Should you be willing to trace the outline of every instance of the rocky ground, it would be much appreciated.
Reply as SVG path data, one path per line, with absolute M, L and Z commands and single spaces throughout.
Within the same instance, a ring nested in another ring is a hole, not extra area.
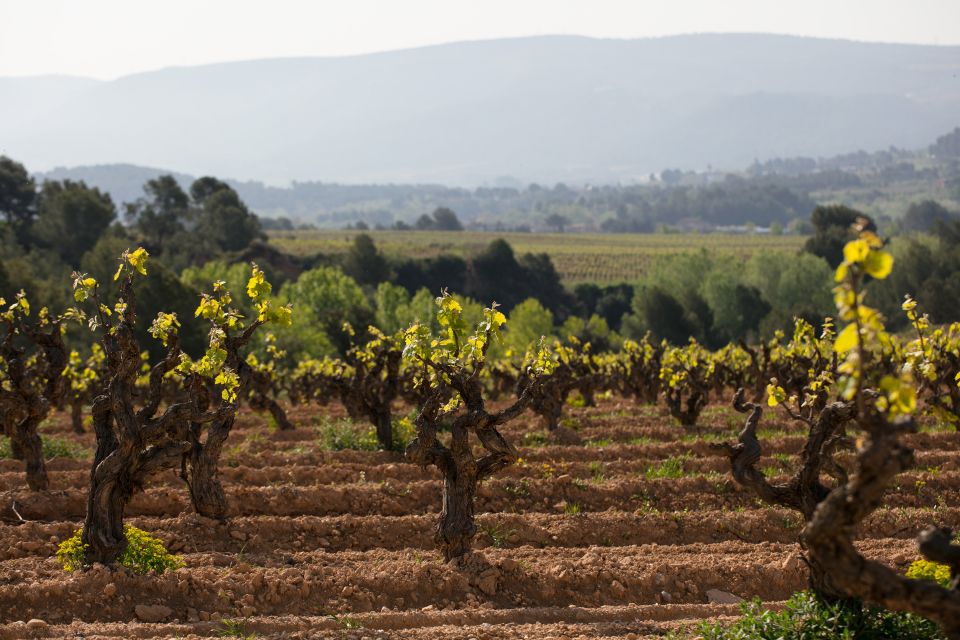
M 505 429 L 522 448 L 523 460 L 479 488 L 477 551 L 458 564 L 445 564 L 433 547 L 431 530 L 441 503 L 438 475 L 404 463 L 399 453 L 325 450 L 318 436 L 325 419 L 341 409 L 302 407 L 291 413 L 297 431 L 272 433 L 263 417 L 244 412 L 230 437 L 220 470 L 234 514 L 223 523 L 193 515 L 185 487 L 173 471 L 160 476 L 130 503 L 127 521 L 162 538 L 187 566 L 160 576 L 140 576 L 101 567 L 65 574 L 52 554 L 83 522 L 90 456 L 50 460 L 51 490 L 41 494 L 27 491 L 20 462 L 0 459 L 0 463 L 0 639 L 39 637 L 125 638 L 193 637 L 362 638 L 656 638 L 678 629 L 694 629 L 698 621 L 737 615 L 736 598 L 759 598 L 775 606 L 804 586 L 805 572 L 796 541 L 802 522 L 794 512 L 766 507 L 730 480 L 725 460 L 709 444 L 734 437 L 742 417 L 721 404 L 707 409 L 698 428 L 684 430 L 654 408 L 608 399 L 597 408 L 571 409 L 565 423 L 583 443 L 567 447 L 548 443 L 531 415 Z M 960 525 L 960 481 L 960 443 L 955 434 L 931 429 L 907 439 L 918 450 L 918 469 L 901 476 L 883 506 L 864 526 L 860 544 L 865 553 L 903 570 L 917 556 L 912 537 L 926 524 Z M 773 415 L 765 418 L 763 469 L 784 477 L 794 465 L 803 440 L 799 428 Z M 93 449 L 92 435 L 73 436 L 63 415 L 46 423 L 42 434 Z

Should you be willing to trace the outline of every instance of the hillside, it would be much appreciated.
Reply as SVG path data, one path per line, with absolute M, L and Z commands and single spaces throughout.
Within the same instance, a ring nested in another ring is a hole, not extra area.
M 452 185 L 475 185 L 508 176 L 524 181 L 632 181 L 664 168 L 741 168 L 758 158 L 829 155 L 890 145 L 915 149 L 956 126 L 960 105 L 960 47 L 873 44 L 767 35 L 697 35 L 635 40 L 610 40 L 557 36 L 460 43 L 352 57 L 261 60 L 155 71 L 102 82 L 68 78 L 0 78 L 0 150 L 35 169 L 120 162 L 277 183 L 308 180 L 347 182 L 428 182 Z

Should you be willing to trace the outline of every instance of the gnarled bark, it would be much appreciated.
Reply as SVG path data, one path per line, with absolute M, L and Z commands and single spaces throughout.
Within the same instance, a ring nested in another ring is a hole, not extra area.
M 190 425 L 226 419 L 236 411 L 236 404 L 221 403 L 215 411 L 205 411 L 210 394 L 196 374 L 189 375 L 184 391 L 186 401 L 171 404 L 158 415 L 163 396 L 163 376 L 180 364 L 179 341 L 175 335 L 169 337 L 167 355 L 150 370 L 149 385 L 143 396 L 144 404 L 138 411 L 135 407 L 135 389 L 140 367 L 140 346 L 133 333 L 136 320 L 135 299 L 131 280 L 130 276 L 121 283 L 120 296 L 125 306 L 116 321 L 105 315 L 98 294 L 94 292 L 93 297 L 98 306 L 98 321 L 107 329 L 101 338 L 110 376 L 105 392 L 94 399 L 92 410 L 97 447 L 91 474 L 86 517 L 82 535 L 87 563 L 112 564 L 124 550 L 127 543 L 122 529 L 125 507 L 134 494 L 142 489 L 150 476 L 164 469 L 175 467 L 192 445 L 186 436 Z
M 220 455 L 234 422 L 234 417 L 230 416 L 226 419 L 213 422 L 207 431 L 205 442 L 201 442 L 202 424 L 192 423 L 190 430 L 190 448 L 182 457 L 181 476 L 188 486 L 192 505 L 197 513 L 203 516 L 215 519 L 226 519 L 229 505 L 218 477 L 218 466 Z
M 698 389 L 691 389 L 684 399 L 684 389 L 678 388 L 671 388 L 666 390 L 666 403 L 671 414 L 681 425 L 686 427 L 695 426 L 700 415 L 708 403 L 709 393 Z
M 9 388 L 0 387 L 0 425 L 4 434 L 10 438 L 13 458 L 24 461 L 27 484 L 32 491 L 45 491 L 49 486 L 44 459 L 42 441 L 37 430 L 52 408 L 62 401 L 65 387 L 62 372 L 66 362 L 66 352 L 58 320 L 46 322 L 45 328 L 28 323 L 24 318 L 6 322 L 6 331 L 0 345 L 0 356 L 3 360 Z M 32 362 L 26 347 L 18 343 L 18 339 L 34 346 Z
M 399 373 L 402 351 L 388 338 L 383 340 L 361 358 L 356 348 L 347 355 L 353 367 L 350 376 L 340 376 L 336 384 L 342 402 L 351 418 L 355 420 L 366 419 L 375 427 L 379 447 L 384 450 L 393 450 L 392 404 L 399 392 Z
M 926 559 L 946 564 L 951 568 L 952 584 L 948 589 L 929 581 L 909 579 L 881 563 L 863 557 L 853 544 L 853 535 L 858 525 L 878 507 L 889 483 L 896 475 L 912 466 L 914 462 L 913 451 L 899 442 L 899 435 L 915 431 L 915 424 L 911 418 L 891 422 L 870 407 L 857 418 L 867 435 L 857 454 L 854 467 L 848 482 L 834 489 L 819 505 L 803 532 L 803 538 L 811 561 L 822 567 L 834 585 L 849 597 L 854 597 L 888 609 L 913 613 L 936 621 L 950 640 L 960 640 L 960 592 L 956 588 L 960 571 L 960 547 L 951 544 L 951 533 L 948 529 L 929 528 L 918 536 L 919 551 Z
M 856 415 L 854 404 L 839 402 L 829 404 L 815 417 L 804 419 L 809 428 L 808 438 L 800 455 L 800 467 L 786 483 L 772 484 L 756 466 L 761 457 L 762 449 L 756 434 L 763 412 L 761 404 L 744 401 L 744 389 L 740 388 L 735 395 L 733 406 L 737 411 L 748 415 L 745 425 L 739 435 L 737 444 L 714 445 L 727 455 L 730 461 L 732 475 L 737 483 L 751 490 L 764 502 L 798 511 L 806 522 L 810 521 L 818 506 L 831 491 L 821 481 L 821 474 L 838 475 L 844 473 L 832 458 L 836 448 L 843 443 L 845 425 Z M 826 568 L 814 558 L 806 554 L 811 589 L 826 599 L 838 600 L 845 598 L 843 590 L 833 583 Z
M 436 526 L 434 540 L 447 562 L 470 551 L 476 528 L 474 520 L 474 498 L 478 483 L 516 461 L 519 456 L 517 450 L 498 432 L 497 427 L 519 415 L 529 402 L 529 394 L 525 393 L 511 406 L 493 414 L 486 411 L 482 395 L 482 389 L 477 377 L 450 370 L 451 385 L 461 396 L 464 402 L 464 410 L 452 420 L 450 447 L 444 446 L 437 438 L 438 428 L 444 417 L 441 413 L 441 406 L 445 398 L 444 389 L 440 388 L 428 399 L 416 420 L 417 437 L 406 449 L 405 456 L 410 461 L 424 467 L 430 465 L 436 466 L 444 476 L 441 513 Z M 484 456 L 475 459 L 471 444 L 471 433 L 475 435 L 486 452 Z

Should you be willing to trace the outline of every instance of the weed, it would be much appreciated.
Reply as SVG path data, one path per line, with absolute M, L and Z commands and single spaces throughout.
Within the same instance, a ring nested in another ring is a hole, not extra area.
M 656 465 L 648 466 L 643 473 L 648 480 L 666 478 L 674 479 L 683 477 L 685 474 L 684 468 L 685 462 L 690 456 L 675 456 L 667 459 Z
M 588 469 L 591 474 L 593 482 L 599 484 L 603 482 L 607 479 L 604 473 L 604 467 L 602 463 L 598 461 L 595 461 L 588 464 Z
M 586 441 L 585 446 L 593 448 L 600 448 L 610 446 L 614 443 L 611 439 L 598 439 L 596 440 L 590 440 Z
M 782 640 L 833 640 L 846 639 L 877 640 L 889 638 L 908 638 L 912 640 L 941 640 L 943 637 L 934 623 L 921 617 L 863 605 L 855 601 L 846 601 L 839 603 L 827 603 L 807 591 L 792 596 L 782 611 L 765 610 L 759 600 L 741 604 L 742 617 L 731 624 L 706 622 L 699 625 L 693 635 L 683 630 L 671 633 L 667 639 L 678 640 L 695 636 L 707 640 L 741 640 L 767 638 Z
M 508 538 L 516 532 L 514 529 L 509 529 L 505 530 L 501 524 L 489 527 L 482 527 L 481 530 L 491 539 L 492 543 L 495 548 L 505 548 Z
M 504 490 L 515 497 L 530 497 L 531 493 L 529 489 L 529 483 L 527 479 L 523 478 L 517 483 L 508 482 L 504 484 Z
M 546 462 L 541 465 L 540 470 L 543 479 L 550 479 L 554 477 L 556 473 L 557 469 L 553 466 Z
M 136 573 L 145 574 L 151 572 L 162 573 L 166 570 L 173 570 L 186 566 L 181 557 L 169 553 L 160 539 L 152 537 L 146 532 L 130 525 L 124 525 L 124 534 L 129 544 L 117 560 L 118 564 L 128 568 Z M 85 564 L 86 545 L 81 542 L 82 529 L 78 529 L 73 535 L 59 545 L 56 554 L 65 571 L 70 572 L 83 568 Z
M 89 457 L 92 454 L 90 450 L 76 443 L 62 438 L 43 436 L 42 438 L 43 458 L 48 459 L 59 457 L 64 458 L 81 459 Z M 12 452 L 9 438 L 0 435 L 0 458 L 12 458 Z
M 225 619 L 220 621 L 223 627 L 216 632 L 218 637 L 233 637 L 242 638 L 245 640 L 252 640 L 258 636 L 254 633 L 247 633 L 244 620 L 229 619 Z

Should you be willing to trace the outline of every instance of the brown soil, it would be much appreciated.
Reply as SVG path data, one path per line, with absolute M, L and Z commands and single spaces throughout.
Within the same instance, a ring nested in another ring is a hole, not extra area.
M 431 530 L 439 507 L 440 478 L 404 462 L 397 452 L 323 451 L 318 429 L 327 417 L 342 417 L 342 407 L 299 407 L 290 412 L 298 430 L 272 434 L 261 416 L 244 412 L 229 439 L 220 474 L 233 510 L 227 522 L 212 521 L 192 514 L 185 486 L 173 471 L 159 476 L 130 504 L 127 521 L 158 536 L 187 562 L 185 568 L 158 576 L 140 576 L 99 566 L 83 572 L 65 574 L 53 556 L 58 544 L 80 526 L 84 512 L 90 459 L 49 460 L 51 491 L 40 494 L 27 491 L 19 461 L 0 460 L 0 639 L 43 637 L 125 638 L 219 637 L 227 630 L 258 637 L 311 638 L 660 638 L 669 631 L 736 615 L 737 606 L 707 604 L 706 590 L 718 589 L 746 598 L 758 597 L 774 606 L 805 586 L 805 569 L 795 540 L 802 524 L 795 513 L 763 506 L 730 480 L 725 461 L 709 444 L 734 437 L 741 418 L 725 407 L 709 407 L 699 428 L 682 429 L 657 409 L 608 400 L 597 408 L 572 410 L 564 423 L 568 436 L 554 445 L 530 415 L 505 430 L 514 442 L 541 445 L 521 447 L 523 461 L 482 485 L 478 491 L 476 551 L 460 563 L 445 564 L 433 547 Z M 960 442 L 953 433 L 920 433 L 908 439 L 918 451 L 917 470 L 904 474 L 860 532 L 863 553 L 903 570 L 917 557 L 912 538 L 928 522 L 960 527 L 960 488 Z M 762 467 L 783 476 L 792 470 L 803 436 L 794 426 L 771 419 Z M 92 435 L 73 436 L 65 416 L 56 416 L 41 432 L 93 449 Z M 141 622 L 138 607 L 160 605 L 158 623 Z

